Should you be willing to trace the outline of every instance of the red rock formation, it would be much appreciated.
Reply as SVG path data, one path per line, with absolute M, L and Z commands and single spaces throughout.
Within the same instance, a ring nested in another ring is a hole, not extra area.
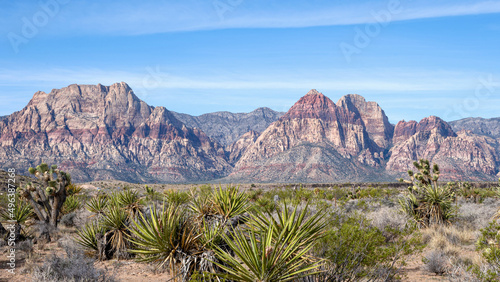
M 152 107 L 137 98 L 126 83 L 118 83 L 108 87 L 100 85 L 71 85 L 62 89 L 54 89 L 48 94 L 38 91 L 24 109 L 9 116 L 1 121 L 0 130 L 0 156 L 3 161 L 22 170 L 37 163 L 44 162 L 61 164 L 61 168 L 70 172 L 76 181 L 110 178 L 132 181 L 165 181 L 174 182 L 207 180 L 223 176 L 230 167 L 226 160 L 222 147 L 212 141 L 201 131 L 188 128 L 181 123 L 164 107 Z
M 377 146 L 381 149 L 386 148 L 390 145 L 394 129 L 393 125 L 389 123 L 388 119 L 384 112 L 376 102 L 367 102 L 362 96 L 355 94 L 344 95 L 337 103 L 337 106 L 343 108 L 360 116 L 367 131 L 370 139 L 374 141 Z
M 441 175 L 441 179 L 464 180 L 483 180 L 487 179 L 491 180 L 496 176 L 498 157 L 494 148 L 498 146 L 496 140 L 483 136 L 479 136 L 466 131 L 462 131 L 457 135 L 446 122 L 435 116 L 422 119 L 418 124 L 414 121 L 406 122 L 402 121 L 397 124 L 393 140 L 395 144 L 390 152 L 391 156 L 387 164 L 386 170 L 393 171 L 403 172 L 413 168 L 413 161 L 423 158 L 440 165 Z

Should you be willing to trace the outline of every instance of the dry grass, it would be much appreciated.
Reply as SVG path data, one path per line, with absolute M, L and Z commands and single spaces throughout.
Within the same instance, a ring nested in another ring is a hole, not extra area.
M 445 255 L 455 257 L 460 255 L 465 247 L 469 246 L 474 243 L 475 236 L 475 232 L 472 230 L 464 228 L 458 228 L 452 225 L 446 226 L 433 226 L 422 230 L 422 237 L 423 241 L 427 244 L 430 250 L 438 250 L 443 251 Z

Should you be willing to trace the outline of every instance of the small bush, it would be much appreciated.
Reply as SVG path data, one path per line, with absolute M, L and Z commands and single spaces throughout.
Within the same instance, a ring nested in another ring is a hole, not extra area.
M 67 227 L 71 227 L 75 226 L 74 220 L 76 216 L 76 213 L 74 212 L 66 214 L 61 218 L 60 223 Z
M 447 258 L 444 252 L 438 250 L 436 251 L 437 250 L 430 252 L 423 260 L 425 264 L 425 268 L 430 272 L 440 275 L 444 274 L 446 272 L 447 268 Z
M 89 281 L 95 281 L 108 282 L 115 281 L 113 277 L 108 277 L 104 271 L 96 269 L 94 266 L 94 260 L 87 257 L 82 252 L 72 248 L 67 248 L 66 251 L 67 257 L 62 257 L 54 255 L 47 257 L 42 266 L 35 267 L 32 276 L 34 281 L 54 282 L 59 281 L 76 281 L 80 282 Z

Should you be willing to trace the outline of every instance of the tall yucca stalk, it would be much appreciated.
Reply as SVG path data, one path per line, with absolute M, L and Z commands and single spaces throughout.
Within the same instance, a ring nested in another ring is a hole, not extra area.
M 235 230 L 233 235 L 223 234 L 224 239 L 235 256 L 216 245 L 215 250 L 218 258 L 222 263 L 215 262 L 225 273 L 217 274 L 221 277 L 236 281 L 289 281 L 315 273 L 322 261 L 308 259 L 307 253 L 313 246 L 316 239 L 321 237 L 324 226 L 321 212 L 314 217 L 304 221 L 307 211 L 307 207 L 298 215 L 296 207 L 292 213 L 282 212 L 277 220 L 268 220 L 263 217 L 254 217 L 249 221 L 254 223 L 246 230 L 241 229 Z M 266 221 L 270 225 L 264 226 Z

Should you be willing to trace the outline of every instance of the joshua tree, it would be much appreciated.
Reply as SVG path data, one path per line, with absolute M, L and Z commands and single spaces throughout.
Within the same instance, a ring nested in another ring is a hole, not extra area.
M 55 227 L 57 227 L 57 220 L 67 196 L 66 188 L 71 182 L 70 175 L 58 169 L 56 165 L 48 166 L 45 162 L 34 168 L 29 168 L 29 172 L 43 182 L 43 188 L 30 182 L 26 185 L 25 189 L 20 189 L 19 194 L 29 202 L 40 221 L 46 222 Z
M 432 169 L 429 161 L 423 159 L 413 163 L 418 170 L 417 174 L 409 169 L 408 174 L 411 180 L 409 181 L 401 179 L 399 180 L 413 185 L 408 187 L 409 191 L 405 198 L 400 199 L 400 204 L 404 212 L 414 219 L 420 226 L 428 226 L 434 223 L 440 224 L 449 222 L 456 212 L 456 206 L 452 206 L 455 199 L 455 194 L 452 188 L 448 185 L 439 185 L 438 181 L 440 173 L 439 168 L 437 164 L 433 164 Z

